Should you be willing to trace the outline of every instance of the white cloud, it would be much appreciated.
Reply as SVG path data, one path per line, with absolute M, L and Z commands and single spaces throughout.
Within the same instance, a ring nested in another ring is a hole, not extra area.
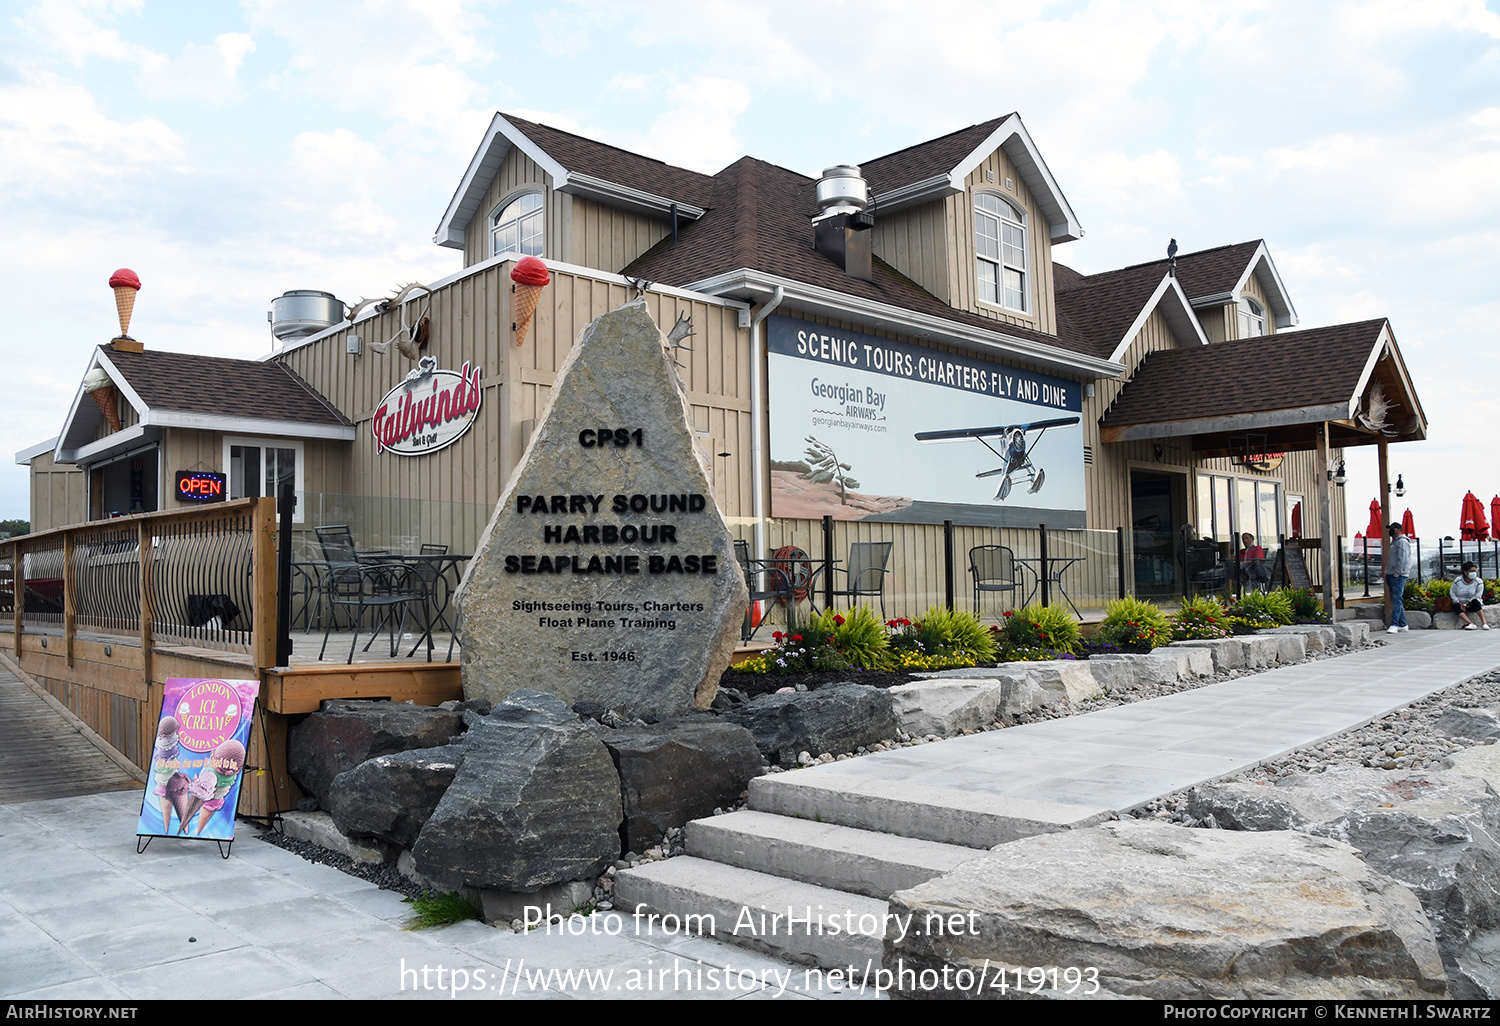
M 242 101 L 248 96 L 237 77 L 244 58 L 255 50 L 254 40 L 245 33 L 225 33 L 216 37 L 213 45 L 199 46 L 188 44 L 178 58 L 170 59 L 156 53 L 147 53 L 139 58 L 138 81 L 143 95 L 153 99 L 174 99 L 193 98 L 211 108 Z

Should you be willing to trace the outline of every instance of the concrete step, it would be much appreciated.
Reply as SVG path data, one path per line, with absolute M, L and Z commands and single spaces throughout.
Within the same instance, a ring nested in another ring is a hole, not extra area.
M 763 776 L 751 780 L 748 803 L 751 810 L 941 843 L 983 849 L 1033 835 L 1095 825 L 1111 818 L 1111 810 L 923 785 L 813 768 Z
M 685 916 L 710 917 L 692 920 L 692 932 L 794 961 L 825 968 L 881 966 L 887 902 L 685 855 L 619 872 L 615 878 L 615 907 L 621 914 L 631 918 L 643 906 L 641 918 L 634 920 L 642 937 L 651 929 L 663 936 L 663 921 L 646 918 L 653 912 L 678 916 L 678 922 L 667 921 L 666 925 L 682 933 Z
M 881 899 L 934 878 L 981 854 L 972 848 L 747 810 L 690 822 L 685 833 L 687 854 L 727 865 Z

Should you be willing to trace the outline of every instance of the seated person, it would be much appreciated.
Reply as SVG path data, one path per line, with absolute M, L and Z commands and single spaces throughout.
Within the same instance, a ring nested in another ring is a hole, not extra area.
M 1246 532 L 1241 535 L 1242 547 L 1241 555 L 1243 559 L 1265 559 L 1266 555 L 1264 548 L 1258 545 L 1251 533 Z
M 1484 619 L 1482 599 L 1484 589 L 1484 580 L 1478 576 L 1476 565 L 1472 562 L 1466 562 L 1462 564 L 1460 577 L 1451 585 L 1450 596 L 1454 610 L 1465 623 L 1464 630 L 1491 629 Z
M 1241 534 L 1242 547 L 1240 556 L 1245 578 L 1257 586 L 1269 584 L 1271 573 L 1266 561 L 1266 554 L 1264 548 L 1257 544 L 1253 535 L 1248 532 Z

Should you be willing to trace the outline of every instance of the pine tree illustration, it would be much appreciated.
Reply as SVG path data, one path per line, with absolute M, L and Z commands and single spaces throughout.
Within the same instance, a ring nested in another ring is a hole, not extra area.
M 807 436 L 805 440 L 810 443 L 806 453 L 810 469 L 800 476 L 815 483 L 835 482 L 839 485 L 841 504 L 848 504 L 847 494 L 850 488 L 860 488 L 860 483 L 846 473 L 852 469 L 850 464 L 840 462 L 831 447 L 812 436 Z

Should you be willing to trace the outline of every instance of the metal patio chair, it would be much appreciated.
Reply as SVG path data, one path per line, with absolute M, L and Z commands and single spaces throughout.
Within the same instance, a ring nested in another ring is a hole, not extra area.
M 969 571 L 972 577 L 973 592 L 972 607 L 975 615 L 979 615 L 982 593 L 988 592 L 1016 594 L 1020 586 L 1013 552 L 1009 547 L 998 545 L 973 546 L 969 551 Z
M 735 557 L 741 568 L 749 594 L 749 602 L 772 600 L 784 602 L 787 610 L 787 626 L 791 629 L 794 591 L 790 574 L 770 560 L 755 560 L 750 557 L 749 543 L 744 540 L 734 540 Z M 751 611 L 747 608 L 741 634 L 742 641 L 751 641 L 769 617 L 763 616 L 759 622 L 752 624 Z
M 318 659 L 322 661 L 338 608 L 352 609 L 351 625 L 352 637 L 348 663 L 352 663 L 359 632 L 367 609 L 377 613 L 364 651 L 368 651 L 384 625 L 390 629 L 390 657 L 395 660 L 400 649 L 409 608 L 414 605 L 418 611 L 417 621 L 426 628 L 427 590 L 421 575 L 414 566 L 398 563 L 376 563 L 372 564 L 342 564 L 328 569 L 324 592 L 330 610 Z
M 851 542 L 846 568 L 832 567 L 832 575 L 843 574 L 845 587 L 841 589 L 836 587 L 827 593 L 829 598 L 849 598 L 851 602 L 866 598 L 877 598 L 880 604 L 882 621 L 886 618 L 883 595 L 888 563 L 894 542 Z M 814 613 L 818 612 L 816 604 L 818 594 L 817 579 L 828 567 L 819 565 L 813 572 L 807 584 L 807 590 L 811 600 L 810 604 Z

